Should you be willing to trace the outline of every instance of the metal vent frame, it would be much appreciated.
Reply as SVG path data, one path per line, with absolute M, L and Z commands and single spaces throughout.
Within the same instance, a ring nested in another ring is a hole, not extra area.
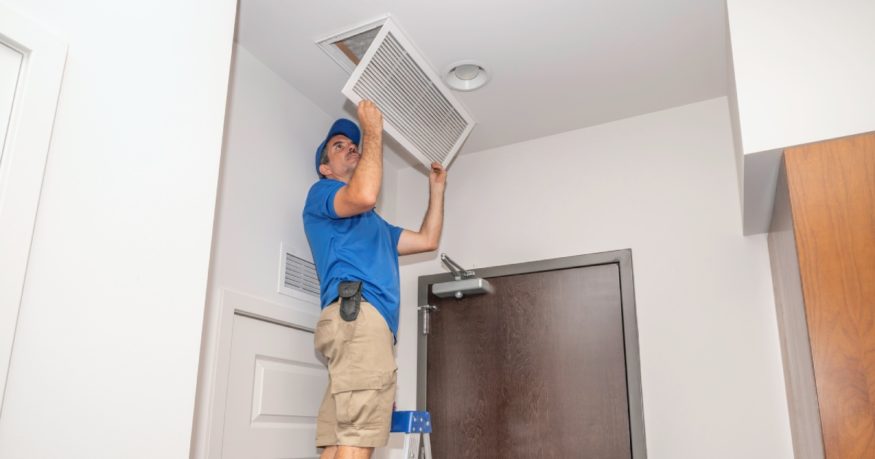
M 313 262 L 306 258 L 297 255 L 288 248 L 287 244 L 281 242 L 279 258 L 277 292 L 312 304 L 321 305 L 319 279 Z M 288 283 L 290 273 L 297 282 Z
M 461 103 L 456 99 L 437 74 L 396 23 L 391 18 L 387 18 L 376 37 L 342 90 L 343 94 L 356 105 L 364 98 L 355 92 L 355 87 L 389 36 L 393 38 L 407 54 L 418 68 L 465 122 L 465 127 L 449 148 L 440 163 L 445 167 L 450 164 L 474 127 L 476 122 Z M 399 128 L 386 114 L 384 109 L 384 130 L 388 133 L 425 166 L 429 167 L 433 160 L 403 133 L 403 129 Z M 414 111 L 419 107 L 404 107 Z

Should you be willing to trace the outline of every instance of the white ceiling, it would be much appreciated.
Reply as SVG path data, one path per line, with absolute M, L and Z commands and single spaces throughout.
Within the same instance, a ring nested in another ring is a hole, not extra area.
M 453 62 L 469 58 L 485 64 L 493 79 L 483 88 L 473 92 L 455 94 L 479 122 L 461 152 L 478 151 L 726 95 L 728 87 L 728 53 L 724 0 L 419 0 L 331 0 L 311 1 L 289 0 L 240 0 L 237 41 L 331 116 L 352 116 L 340 90 L 349 76 L 314 42 L 390 14 L 440 74 Z

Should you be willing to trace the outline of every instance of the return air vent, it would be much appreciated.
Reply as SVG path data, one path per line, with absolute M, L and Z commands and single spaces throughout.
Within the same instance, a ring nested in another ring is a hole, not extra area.
M 383 113 L 384 129 L 396 140 L 427 167 L 434 161 L 446 166 L 450 163 L 473 128 L 475 123 L 472 118 L 444 85 L 442 81 L 415 49 L 406 37 L 391 19 L 387 19 L 341 92 L 355 104 L 364 99 L 373 100 Z
M 281 256 L 278 292 L 301 299 L 309 302 L 318 304 L 320 301 L 320 285 L 314 263 L 290 253 L 286 248 L 284 243 L 281 246 Z

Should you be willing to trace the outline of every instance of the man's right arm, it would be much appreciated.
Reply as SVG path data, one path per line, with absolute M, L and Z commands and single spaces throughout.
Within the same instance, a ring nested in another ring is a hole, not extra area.
M 361 157 L 354 172 L 347 185 L 337 191 L 334 203 L 335 211 L 339 217 L 349 217 L 369 211 L 375 207 L 381 188 L 383 151 L 382 146 L 382 116 L 375 103 L 368 100 L 364 100 L 359 103 L 357 113 L 362 132 L 361 151 Z

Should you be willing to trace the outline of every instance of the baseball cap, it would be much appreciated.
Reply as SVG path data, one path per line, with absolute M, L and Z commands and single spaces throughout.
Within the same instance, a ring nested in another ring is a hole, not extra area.
M 322 176 L 319 172 L 319 167 L 321 163 L 323 151 L 327 142 L 334 136 L 339 134 L 348 137 L 354 144 L 358 145 L 360 140 L 360 129 L 354 122 L 348 119 L 341 118 L 336 120 L 332 125 L 325 138 L 316 150 L 315 157 L 315 164 L 317 175 Z

